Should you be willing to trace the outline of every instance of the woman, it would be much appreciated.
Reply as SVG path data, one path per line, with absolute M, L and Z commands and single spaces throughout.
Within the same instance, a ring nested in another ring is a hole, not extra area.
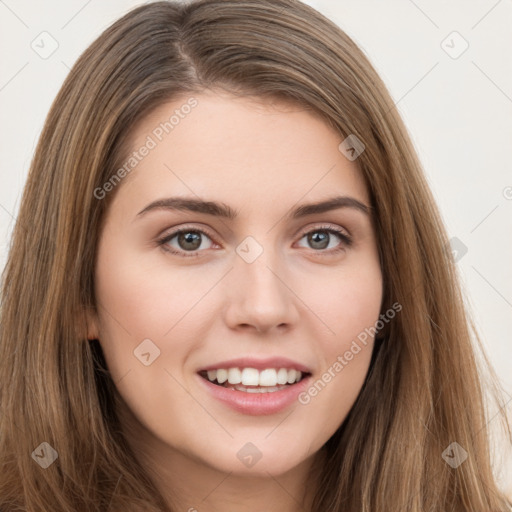
M 510 510 L 510 502 L 500 492 L 492 476 L 483 388 L 472 340 L 473 328 L 465 312 L 446 233 L 403 124 L 384 85 L 360 50 L 338 27 L 311 8 L 292 0 L 265 1 L 203 0 L 187 4 L 157 2 L 134 9 L 105 31 L 77 61 L 53 104 L 32 162 L 4 276 L 0 341 L 4 357 L 1 371 L 0 504 L 1 510 L 59 511 L 178 510 L 383 511 Z

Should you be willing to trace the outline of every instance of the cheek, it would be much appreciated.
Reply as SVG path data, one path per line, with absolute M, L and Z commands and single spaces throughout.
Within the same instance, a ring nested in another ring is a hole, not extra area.
M 193 268 L 170 272 L 169 263 L 155 250 L 153 257 L 145 257 L 121 241 L 116 244 L 114 239 L 100 248 L 95 278 L 97 298 L 103 310 L 101 328 L 106 335 L 110 329 L 124 330 L 124 338 L 129 334 L 133 340 L 153 337 L 160 340 L 192 307 L 207 292 L 209 280 L 204 275 Z M 116 251 L 116 246 L 123 246 L 123 251 Z
M 132 412 L 149 428 L 157 424 L 165 424 L 169 411 L 179 412 L 191 407 L 190 396 L 179 383 L 183 381 L 180 365 L 185 359 L 193 344 L 190 321 L 193 316 L 187 314 L 207 290 L 207 283 L 185 271 L 170 274 L 168 265 L 150 258 L 143 258 L 128 249 L 125 242 L 122 252 L 115 249 L 123 244 L 112 239 L 100 247 L 95 278 L 100 321 L 100 343 L 110 372 L 117 389 Z M 180 343 L 171 344 L 174 339 L 180 339 Z
M 308 275 L 301 285 L 301 296 L 306 298 L 307 306 L 319 320 L 325 335 L 321 337 L 325 342 L 324 351 L 329 354 L 341 350 L 362 332 L 375 325 L 379 317 L 383 291 L 382 275 L 378 262 L 373 258 L 367 258 L 367 261 L 359 260 L 358 264 L 341 266 L 337 269 L 331 269 L 325 274 Z
M 327 282 L 308 280 L 304 290 L 310 290 L 308 307 L 322 320 L 322 331 L 326 334 L 316 337 L 317 360 L 322 362 L 316 376 L 309 387 L 298 400 L 305 408 L 312 407 L 319 416 L 328 419 L 323 423 L 319 422 L 318 427 L 328 436 L 334 432 L 349 412 L 358 396 L 368 371 L 372 353 L 376 325 L 379 318 L 382 295 L 382 278 L 379 266 L 367 264 L 359 269 L 352 268 L 350 272 L 341 270 Z
M 99 317 L 100 342 L 109 368 L 115 381 L 130 372 L 131 381 L 142 371 L 141 378 L 147 379 L 150 374 L 149 369 L 140 361 L 140 355 L 150 352 L 150 361 L 157 355 L 150 368 L 171 366 L 168 360 L 170 356 L 174 359 L 182 357 L 180 349 L 185 350 L 186 344 L 174 345 L 171 355 L 164 345 L 186 326 L 188 319 L 187 314 L 206 292 L 208 282 L 191 272 L 183 271 L 170 274 L 164 258 L 143 258 L 127 244 L 111 235 L 99 249 L 95 278 Z M 123 247 L 122 251 L 116 248 Z

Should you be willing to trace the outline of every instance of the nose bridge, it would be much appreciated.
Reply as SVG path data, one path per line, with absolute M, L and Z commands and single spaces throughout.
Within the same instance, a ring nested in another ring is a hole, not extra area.
M 235 270 L 237 278 L 246 289 L 246 296 L 255 298 L 260 296 L 270 295 L 265 299 L 275 299 L 279 297 L 283 298 L 283 277 L 279 275 L 284 267 L 283 263 L 280 259 L 280 255 L 278 250 L 272 246 L 272 241 L 270 235 L 264 238 L 259 236 L 259 240 L 251 236 L 247 236 L 236 248 L 237 256 L 235 260 Z
M 228 310 L 231 312 L 227 319 L 232 323 L 253 325 L 259 330 L 266 329 L 283 324 L 292 324 L 298 317 L 294 295 L 287 285 L 288 273 L 278 249 L 273 245 L 271 236 L 256 238 L 248 235 L 237 247 L 233 271 L 231 272 Z

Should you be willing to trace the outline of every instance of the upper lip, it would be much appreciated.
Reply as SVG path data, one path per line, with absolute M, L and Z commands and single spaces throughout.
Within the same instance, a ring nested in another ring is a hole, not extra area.
M 253 357 L 239 357 L 241 358 L 232 359 L 218 362 L 201 368 L 198 372 L 218 369 L 239 368 L 254 368 L 258 370 L 262 370 L 270 368 L 278 368 L 295 369 L 300 371 L 303 373 L 311 373 L 311 370 L 306 366 L 300 363 L 285 357 L 275 357 L 263 359 L 257 359 Z

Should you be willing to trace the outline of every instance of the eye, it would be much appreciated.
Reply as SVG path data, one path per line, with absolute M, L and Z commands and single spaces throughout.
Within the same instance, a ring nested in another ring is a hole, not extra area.
M 168 234 L 158 240 L 158 245 L 172 254 L 185 257 L 196 257 L 200 256 L 200 249 L 210 249 L 213 243 L 212 238 L 205 230 L 197 228 L 185 227 Z M 312 230 L 303 233 L 300 240 L 305 238 L 315 251 L 319 253 L 325 253 L 326 256 L 340 252 L 351 246 L 352 240 L 348 234 L 340 229 L 329 226 L 320 226 Z M 331 244 L 334 234 L 341 242 L 333 250 Z M 208 239 L 212 244 L 205 248 L 203 244 L 204 238 Z M 176 246 L 171 243 L 175 239 Z
M 331 255 L 339 252 L 351 246 L 352 240 L 350 236 L 345 232 L 338 228 L 335 228 L 331 226 L 320 226 L 303 234 L 301 240 L 305 238 L 312 248 L 316 250 L 315 252 L 327 253 L 324 255 Z M 333 235 L 342 241 L 333 250 L 331 243 Z M 327 251 L 324 249 L 332 249 Z
M 200 248 L 204 249 L 202 237 L 207 237 L 211 242 L 211 237 L 204 230 L 196 228 L 182 228 L 167 235 L 161 239 L 157 243 L 170 253 L 186 257 L 191 257 L 200 256 L 200 252 L 198 251 Z M 169 243 L 175 238 L 178 245 L 177 249 Z

